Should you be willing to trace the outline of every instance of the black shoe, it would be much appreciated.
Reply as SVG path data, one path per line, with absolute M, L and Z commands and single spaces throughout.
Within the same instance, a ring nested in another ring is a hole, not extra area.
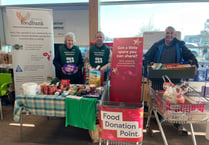
M 186 128 L 185 129 L 182 125 L 178 124 L 174 124 L 174 126 L 177 130 L 179 135 L 186 136 L 188 136 L 188 132 Z
M 184 136 L 188 136 L 188 132 L 186 128 L 182 127 L 179 127 L 178 130 L 178 134 Z

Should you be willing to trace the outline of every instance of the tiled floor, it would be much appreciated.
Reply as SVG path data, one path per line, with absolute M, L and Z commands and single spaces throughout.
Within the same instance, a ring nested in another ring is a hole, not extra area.
M 0 145 L 95 145 L 91 140 L 87 130 L 82 129 L 73 127 L 65 127 L 65 118 L 50 118 L 48 121 L 48 118 L 43 116 L 23 115 L 23 121 L 25 125 L 35 125 L 35 127 L 31 127 L 23 126 L 23 142 L 20 141 L 20 127 L 16 126 L 10 123 L 18 123 L 13 121 L 12 116 L 13 112 L 13 108 L 10 106 L 3 106 L 4 119 L 0 121 Z M 164 123 L 163 126 L 167 139 L 169 145 L 192 145 L 192 140 L 191 135 L 187 136 L 179 136 L 174 128 L 169 124 Z M 152 119 L 151 126 L 154 132 L 153 136 L 149 136 L 144 131 L 143 138 L 143 145 L 164 145 L 163 140 L 154 119 Z M 195 124 L 194 127 L 197 143 L 197 145 L 208 145 L 209 141 L 205 137 L 205 124 Z M 185 126 L 188 127 L 188 125 Z

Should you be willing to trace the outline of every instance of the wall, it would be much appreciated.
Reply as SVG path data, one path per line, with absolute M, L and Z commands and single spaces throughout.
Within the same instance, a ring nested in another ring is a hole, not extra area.
M 42 5 L 28 5 L 14 6 L 17 7 L 21 7 L 40 8 L 53 9 L 53 21 L 56 22 L 63 22 L 61 27 L 63 27 L 63 29 L 57 30 L 59 29 L 54 30 L 54 43 L 64 43 L 64 34 L 70 31 L 75 33 L 77 41 L 76 45 L 83 46 L 88 46 L 89 44 L 89 8 L 88 3 L 84 3 L 80 4 L 62 4 Z M 3 31 L 7 29 L 6 24 L 4 24 L 6 21 L 6 17 L 4 16 L 6 7 L 0 7 L 0 34 L 1 44 L 6 46 L 7 42 L 7 41 L 6 37 L 7 33 Z
M 64 21 L 64 31 L 65 33 L 71 31 L 75 33 L 76 34 L 77 44 L 80 46 L 88 46 L 89 44 L 89 16 L 88 5 L 86 6 L 75 6 L 59 7 L 55 7 L 53 10 L 53 14 L 54 22 Z M 55 43 L 63 43 L 64 40 L 63 37 L 61 37 L 57 35 L 56 37 L 55 35 Z M 56 32 L 56 31 L 57 30 L 53 31 Z M 55 34 L 56 36 L 56 33 Z

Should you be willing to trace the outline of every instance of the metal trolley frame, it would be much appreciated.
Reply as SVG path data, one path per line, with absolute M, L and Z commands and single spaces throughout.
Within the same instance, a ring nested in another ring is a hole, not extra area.
M 197 145 L 196 140 L 194 133 L 193 124 L 196 123 L 202 123 L 206 122 L 209 118 L 209 98 L 202 97 L 199 93 L 198 93 L 192 89 L 190 89 L 186 95 L 196 102 L 197 103 L 189 104 L 191 103 L 183 104 L 178 104 L 168 103 L 163 97 L 163 92 L 158 90 L 155 90 L 150 87 L 150 97 L 151 105 L 149 115 L 147 120 L 146 127 L 147 132 L 149 135 L 153 135 L 152 129 L 150 127 L 150 120 L 153 112 L 157 122 L 160 131 L 165 145 L 168 145 L 168 143 L 158 115 L 159 114 L 163 117 L 164 121 L 168 122 L 169 123 L 174 123 L 189 124 L 190 126 L 193 143 L 195 145 Z
M 143 92 L 142 95 L 142 102 L 138 104 L 139 103 L 133 103 L 117 102 L 113 102 L 109 101 L 109 97 L 110 91 L 109 93 L 110 89 L 109 91 L 110 86 L 110 82 L 108 80 L 108 82 L 104 87 L 104 91 L 102 95 L 101 100 L 99 105 L 101 106 L 105 106 L 111 108 L 129 109 L 143 109 L 144 111 L 144 105 L 143 96 Z M 133 142 L 123 141 L 119 141 L 103 139 L 100 136 L 99 139 L 99 145 L 104 145 L 102 144 L 109 145 L 142 145 L 143 143 L 143 138 L 141 142 Z M 142 84 L 142 91 L 144 86 Z M 101 132 L 101 127 L 100 130 Z
M 192 99 L 195 103 L 180 104 L 176 104 L 168 103 L 163 97 L 163 92 L 159 90 L 154 90 L 149 84 L 150 100 L 150 109 L 146 125 L 146 130 L 149 135 L 154 135 L 150 126 L 150 121 L 152 114 L 153 112 L 155 117 L 165 145 L 168 145 L 168 143 L 158 115 L 159 114 L 163 117 L 164 121 L 168 122 L 169 123 L 174 123 L 189 124 L 191 130 L 191 134 L 193 142 L 194 145 L 197 145 L 193 126 L 194 123 L 202 123 L 206 122 L 209 118 L 209 98 L 202 97 L 200 94 L 187 84 L 186 84 L 189 88 L 188 93 L 185 95 Z M 163 70 L 153 70 L 149 69 L 150 73 L 150 77 L 157 78 L 161 78 L 163 74 L 164 75 L 168 74 L 171 79 L 171 77 L 176 78 L 193 78 L 194 72 L 194 68 L 191 68 L 191 70 L 174 70 L 176 71 L 168 70 L 169 71 Z M 183 72 L 185 73 L 180 73 Z

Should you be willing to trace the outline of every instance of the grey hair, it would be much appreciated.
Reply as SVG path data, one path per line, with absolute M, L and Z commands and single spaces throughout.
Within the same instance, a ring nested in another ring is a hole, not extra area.
M 105 37 L 103 32 L 99 31 L 98 30 L 95 34 L 95 39 L 96 37 L 96 35 L 99 33 L 101 33 L 104 39 L 104 37 Z
M 174 27 L 170 26 L 168 26 L 167 28 L 166 26 L 165 32 L 165 34 L 167 30 L 170 29 L 174 30 L 175 34 L 176 32 L 176 31 Z
M 73 38 L 73 42 L 76 43 L 76 38 L 74 33 L 73 32 L 69 32 L 67 33 L 66 33 L 64 38 L 65 38 L 64 42 L 66 43 L 66 39 L 69 35 L 70 36 Z

